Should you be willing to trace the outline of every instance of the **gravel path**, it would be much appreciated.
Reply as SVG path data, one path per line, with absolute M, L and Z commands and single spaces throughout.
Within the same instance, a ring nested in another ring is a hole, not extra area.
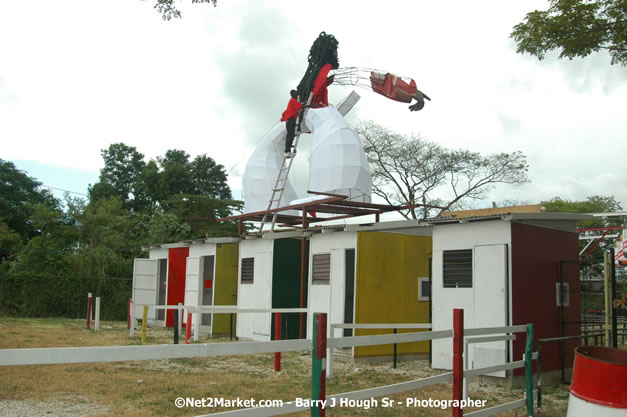
M 67 395 L 56 399 L 43 401 L 25 400 L 0 400 L 0 417 L 78 417 L 106 415 L 109 410 L 103 406 L 89 402 L 86 397 L 74 396 Z

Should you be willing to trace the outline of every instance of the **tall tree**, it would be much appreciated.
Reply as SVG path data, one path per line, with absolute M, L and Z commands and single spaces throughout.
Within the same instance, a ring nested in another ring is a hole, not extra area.
M 143 195 L 141 195 L 141 190 L 138 186 L 140 177 L 145 166 L 144 155 L 138 152 L 135 147 L 129 146 L 122 143 L 113 143 L 108 148 L 101 151 L 105 166 L 101 169 L 99 181 L 110 186 L 103 185 L 98 187 L 97 190 L 103 192 L 99 197 L 110 197 L 110 191 L 115 190 L 116 195 L 120 198 L 125 207 L 131 209 L 139 209 L 143 204 Z M 95 186 L 90 189 L 90 196 L 93 194 Z
M 174 0 L 157 0 L 157 1 L 154 7 L 162 16 L 163 20 L 170 20 L 173 18 L 180 18 L 181 14 L 179 10 L 174 6 Z M 192 0 L 192 3 L 210 3 L 214 5 L 214 8 L 217 4 L 217 0 Z
M 204 154 L 197 156 L 191 163 L 193 194 L 208 196 L 217 199 L 224 200 L 228 200 L 232 198 L 231 191 L 227 183 L 227 174 L 223 165 L 216 163 L 214 159 Z
M 48 190 L 40 188 L 42 184 L 22 171 L 17 169 L 12 162 L 0 159 L 0 221 L 2 221 L 12 230 L 16 232 L 20 235 L 24 242 L 38 234 L 38 230 L 34 227 L 30 218 L 33 211 L 33 207 L 37 204 L 42 204 L 49 208 L 54 209 L 58 208 L 60 203 Z
M 435 211 L 424 207 L 409 210 L 402 214 L 407 218 L 430 217 L 459 206 L 467 200 L 480 199 L 496 184 L 520 184 L 528 182 L 526 157 L 520 152 L 494 154 L 486 156 L 466 150 L 450 150 L 417 136 L 408 137 L 391 131 L 372 122 L 360 124 L 357 129 L 364 141 L 364 146 L 372 172 L 373 180 L 373 192 L 390 204 L 398 204 L 409 205 L 413 204 L 436 205 L 444 208 Z
M 513 31 L 510 35 L 517 43 L 517 53 L 530 53 L 542 60 L 546 52 L 557 49 L 561 50 L 560 58 L 567 57 L 571 59 L 575 57 L 585 57 L 594 52 L 601 50 L 607 50 L 611 57 L 611 64 L 627 65 L 627 1 L 623 0 L 549 0 L 550 6 L 546 11 L 534 11 L 527 14 L 524 21 L 515 26 Z
M 546 201 L 542 201 L 541 203 L 545 210 L 549 212 L 591 213 L 614 213 L 622 210 L 620 203 L 616 201 L 615 197 L 611 196 L 605 196 L 593 195 L 582 201 L 574 201 L 562 198 L 558 196 Z M 581 222 L 579 226 L 587 228 L 602 227 L 622 226 L 623 219 L 619 217 L 609 217 L 598 216 L 596 219 L 588 222 Z
M 189 155 L 184 151 L 175 149 L 173 150 L 168 150 L 164 156 L 157 159 L 161 170 L 159 176 L 160 202 L 162 206 L 167 207 L 167 200 L 172 196 L 182 194 L 192 194 L 193 185 L 191 167 L 189 159 Z

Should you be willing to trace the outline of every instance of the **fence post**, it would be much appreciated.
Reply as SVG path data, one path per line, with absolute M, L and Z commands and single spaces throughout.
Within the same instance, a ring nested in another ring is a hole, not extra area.
M 395 342 L 393 345 L 393 369 L 396 369 L 397 367 L 397 345 Z M 393 330 L 393 334 L 397 334 L 397 330 L 395 327 Z
M 452 408 L 452 417 L 463 417 L 463 411 L 461 404 L 463 393 L 463 349 L 464 327 L 464 309 L 454 309 L 453 314 L 453 327 L 454 331 L 453 342 L 453 394 L 452 399 L 457 405 Z
M 192 332 L 192 313 L 188 311 L 186 325 L 186 329 L 185 344 L 189 344 L 192 335 L 191 330 Z M 198 322 L 197 325 L 198 327 Z
M 182 303 L 178 303 L 178 309 L 176 310 L 178 313 L 178 335 L 182 335 L 182 327 L 184 314 L 183 313 L 183 309 L 180 307 L 184 304 Z
M 312 339 L 313 343 L 312 366 L 312 398 L 314 406 L 311 409 L 311 417 L 325 417 L 325 407 L 317 404 L 323 404 L 326 399 L 326 367 L 327 313 L 314 313 L 314 318 L 313 335 Z
M 143 309 L 142 323 L 141 336 L 142 344 L 146 342 L 146 330 L 147 326 L 148 306 L 144 304 Z
M 537 346 L 537 351 L 538 355 L 537 360 L 537 370 L 538 374 L 537 381 L 537 405 L 538 415 L 540 415 L 542 411 L 542 342 L 538 339 Z
M 128 298 L 127 307 L 127 327 L 130 331 L 131 325 L 131 314 L 132 302 L 132 298 Z
M 533 353 L 534 325 L 530 322 L 527 326 L 526 346 L 525 353 L 525 369 L 526 389 L 526 393 L 527 417 L 533 417 L 533 370 L 532 366 L 533 360 Z
M 88 293 L 88 300 L 87 319 L 87 329 L 90 329 L 92 312 L 92 293 Z
M 179 342 L 179 316 L 181 312 L 179 309 L 175 309 L 173 319 L 174 319 L 173 324 L 173 344 L 178 344 Z
M 327 348 L 327 354 L 326 375 L 327 379 L 328 379 L 332 378 L 333 374 L 333 349 L 331 348 Z M 330 339 L 334 337 L 334 331 L 335 329 L 334 324 L 330 324 L 330 332 L 328 335 L 328 339 Z
M 100 297 L 96 297 L 95 308 L 94 328 L 95 331 L 99 331 L 100 319 Z
M 276 312 L 274 314 L 275 320 L 275 324 L 274 331 L 275 329 L 274 338 L 276 340 L 282 340 L 281 328 L 282 322 L 282 313 Z M 274 352 L 274 368 L 275 372 L 281 372 L 281 352 Z

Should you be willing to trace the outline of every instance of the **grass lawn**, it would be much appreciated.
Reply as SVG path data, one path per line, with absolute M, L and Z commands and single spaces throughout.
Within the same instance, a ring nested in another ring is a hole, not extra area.
M 282 371 L 276 374 L 273 369 L 274 354 L 265 354 L 208 358 L 36 366 L 0 366 L 0 416 L 110 416 L 133 417 L 156 416 L 195 416 L 233 409 L 225 407 L 178 408 L 173 404 L 176 397 L 241 399 L 293 401 L 297 398 L 311 398 L 311 351 L 282 353 Z M 99 333 L 86 329 L 85 320 L 0 317 L 0 349 L 48 347 L 137 345 L 141 343 L 138 331 L 134 339 L 129 339 L 125 322 L 102 322 Z M 400 362 L 396 370 L 389 364 L 357 364 L 335 361 L 333 378 L 327 382 L 327 395 L 404 382 L 437 374 L 425 361 Z M 451 399 L 451 384 L 440 384 L 423 389 L 390 396 L 390 400 L 402 402 L 391 407 L 383 407 L 381 397 L 377 407 L 337 407 L 327 410 L 328 416 L 451 416 L 451 409 L 417 408 L 405 406 L 407 398 L 446 400 Z M 523 398 L 523 390 L 510 390 L 488 384 L 470 384 L 470 398 L 487 400 L 487 407 Z M 568 392 L 567 387 L 553 387 L 543 391 L 543 415 L 549 417 L 565 417 Z M 147 344 L 172 344 L 171 329 L 149 328 Z M 499 414 L 505 416 L 525 416 L 525 408 Z M 201 343 L 231 343 L 228 339 L 201 339 Z M 292 415 L 308 417 L 309 411 Z

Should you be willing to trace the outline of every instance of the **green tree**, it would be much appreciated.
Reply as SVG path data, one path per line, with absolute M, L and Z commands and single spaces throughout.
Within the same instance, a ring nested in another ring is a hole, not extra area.
M 20 235 L 24 242 L 38 234 L 30 219 L 34 206 L 38 204 L 42 204 L 49 208 L 54 209 L 59 207 L 60 202 L 46 189 L 41 189 L 42 184 L 22 171 L 17 169 L 13 163 L 0 159 L 0 220 L 4 222 L 10 229 L 16 232 Z
M 160 204 L 167 209 L 167 200 L 172 196 L 180 194 L 192 194 L 193 187 L 192 182 L 192 173 L 188 154 L 183 150 L 168 150 L 164 156 L 157 159 L 160 167 L 159 184 Z
M 138 152 L 135 147 L 129 146 L 122 143 L 113 143 L 108 148 L 101 151 L 104 162 L 104 166 L 100 172 L 99 183 L 90 188 L 90 197 L 103 198 L 107 198 L 112 196 L 112 190 L 119 197 L 126 208 L 137 210 L 145 207 L 145 197 L 140 186 L 141 182 L 141 176 L 145 166 L 144 155 Z
M 547 212 L 585 213 L 589 214 L 594 213 L 615 213 L 621 211 L 622 207 L 613 196 L 603 196 L 593 195 L 582 201 L 575 201 L 555 197 L 547 201 L 540 202 Z M 581 258 L 586 257 L 586 263 L 581 264 L 582 276 L 589 278 L 598 278 L 603 276 L 603 252 L 614 245 L 615 239 L 603 239 L 597 242 L 593 237 L 601 237 L 604 231 L 588 231 L 586 232 L 581 232 L 579 236 L 591 238 L 589 239 L 580 239 L 580 246 Z M 577 223 L 581 229 L 588 228 L 593 228 L 616 227 L 622 226 L 623 218 L 614 216 L 602 216 L 598 215 L 594 220 Z
M 622 207 L 613 196 L 605 196 L 593 195 L 582 201 L 574 201 L 562 198 L 558 196 L 546 201 L 541 202 L 546 212 L 592 213 L 613 213 L 621 211 Z M 615 227 L 622 226 L 622 218 L 611 216 L 598 216 L 595 220 L 580 223 L 581 228 Z
M 442 209 L 416 208 L 401 213 L 407 218 L 429 217 L 460 206 L 469 200 L 482 199 L 495 184 L 520 184 L 528 182 L 526 157 L 520 152 L 484 155 L 466 150 L 450 150 L 417 136 L 408 137 L 391 131 L 372 122 L 362 123 L 356 128 L 363 139 L 365 149 L 372 173 L 373 183 L 373 192 L 384 199 L 389 204 L 410 205 L 414 204 L 433 205 L 443 207 Z
M 169 213 L 174 214 L 183 219 L 190 227 L 189 236 L 193 238 L 229 236 L 238 235 L 238 226 L 236 222 L 215 222 L 216 219 L 232 215 L 233 211 L 240 210 L 244 207 L 240 201 L 233 200 L 217 199 L 207 195 L 177 195 L 171 197 L 168 201 Z
M 173 18 L 180 18 L 181 14 L 179 10 L 174 6 L 174 0 L 157 0 L 157 1 L 154 7 L 162 16 L 163 20 L 170 20 Z M 192 3 L 209 3 L 214 5 L 214 8 L 217 4 L 217 0 L 192 0 Z
M 34 205 L 30 219 L 38 235 L 30 239 L 21 251 L 17 253 L 10 263 L 3 291 L 3 311 L 34 316 L 68 315 L 72 309 L 75 301 L 67 296 L 76 292 L 75 283 L 67 276 L 71 273 L 64 255 L 76 249 L 75 245 L 76 237 L 72 227 L 66 223 L 64 214 L 61 210 L 50 208 L 40 203 Z
M 192 179 L 192 192 L 196 195 L 202 195 L 211 197 L 215 199 L 228 200 L 232 198 L 231 191 L 227 183 L 227 174 L 223 165 L 217 164 L 215 160 L 205 154 L 197 156 L 191 163 Z
M 550 6 L 546 11 L 534 11 L 527 14 L 524 21 L 515 26 L 510 36 L 517 42 L 517 53 L 528 53 L 537 57 L 542 60 L 547 52 L 555 49 L 560 50 L 560 58 L 567 57 L 571 60 L 575 57 L 585 57 L 592 53 L 601 50 L 607 50 L 611 57 L 611 64 L 627 65 L 627 0 L 549 0 Z

